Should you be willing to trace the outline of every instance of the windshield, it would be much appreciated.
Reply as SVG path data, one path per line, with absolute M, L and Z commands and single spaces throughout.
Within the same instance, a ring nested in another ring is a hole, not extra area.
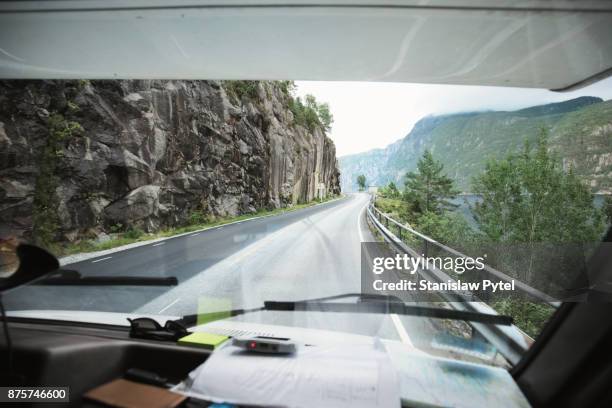
M 567 94 L 534 89 L 354 82 L 142 80 L 82 80 L 0 81 L 0 227 L 5 275 L 17 266 L 12 250 L 21 242 L 33 243 L 57 255 L 69 281 L 35 282 L 3 295 L 10 314 L 34 311 L 30 316 L 49 317 L 48 311 L 103 312 L 176 318 L 197 314 L 199 323 L 223 322 L 230 331 L 232 322 L 258 323 L 265 334 L 275 327 L 297 327 L 384 338 L 432 354 L 507 367 L 529 348 L 561 300 L 579 296 L 592 282 L 584 278 L 584 266 L 612 221 L 612 81 L 607 80 Z M 262 307 L 265 301 L 296 301 L 355 293 L 332 302 L 357 304 L 383 302 L 513 317 L 512 326 L 493 326 L 464 319 L 420 315 L 390 308 L 380 313 L 322 310 L 320 305 L 292 311 L 267 310 L 231 317 L 230 310 Z M 360 294 L 390 295 L 386 298 L 363 298 Z M 97 321 L 91 313 L 82 319 Z

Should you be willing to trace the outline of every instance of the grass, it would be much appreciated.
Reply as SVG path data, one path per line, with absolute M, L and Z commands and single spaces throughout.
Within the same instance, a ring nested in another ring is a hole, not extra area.
M 83 240 L 77 243 L 61 244 L 55 244 L 54 253 L 59 256 L 65 256 L 78 253 L 92 252 L 106 250 L 134 243 L 175 236 L 177 235 L 204 229 L 211 228 L 235 222 L 242 221 L 257 217 L 278 215 L 289 212 L 295 211 L 313 206 L 317 204 L 327 202 L 340 197 L 338 196 L 331 196 L 321 200 L 315 200 L 307 203 L 297 204 L 287 207 L 270 210 L 263 209 L 251 214 L 245 214 L 233 217 L 219 218 L 208 222 L 194 223 L 184 226 L 172 228 L 164 229 L 154 233 L 145 233 L 135 229 L 131 229 L 125 232 L 117 234 L 115 237 L 107 241 L 98 243 L 92 240 Z

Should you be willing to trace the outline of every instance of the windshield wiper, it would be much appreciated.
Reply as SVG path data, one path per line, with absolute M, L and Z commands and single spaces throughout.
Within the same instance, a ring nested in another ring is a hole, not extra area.
M 60 270 L 32 283 L 32 285 L 59 286 L 174 286 L 178 285 L 178 279 L 175 277 L 160 277 L 138 276 L 84 276 L 77 271 L 71 270 Z
M 350 293 L 346 294 L 308 300 L 294 301 L 264 301 L 264 307 L 248 309 L 237 309 L 226 311 L 213 312 L 218 315 L 228 317 L 263 311 L 300 311 L 346 313 L 371 314 L 393 314 L 466 321 L 495 325 L 510 325 L 514 322 L 512 317 L 503 315 L 496 315 L 467 311 L 441 308 L 407 305 L 396 296 L 386 295 Z M 177 320 L 188 327 L 196 324 L 198 315 L 189 315 Z M 329 301 L 356 297 L 358 302 L 331 302 Z

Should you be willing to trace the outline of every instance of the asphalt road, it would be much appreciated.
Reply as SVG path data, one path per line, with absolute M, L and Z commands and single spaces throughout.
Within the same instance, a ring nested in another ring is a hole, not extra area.
M 208 310 L 261 307 L 264 300 L 300 300 L 360 291 L 360 264 L 361 242 L 375 241 L 366 225 L 365 208 L 370 197 L 366 194 L 353 194 L 339 200 L 275 216 L 259 218 L 177 237 L 71 264 L 64 267 L 80 271 L 83 275 L 173 276 L 178 277 L 179 285 L 174 287 L 75 287 L 35 286 L 25 287 L 6 295 L 8 310 L 52 309 L 121 312 L 181 316 Z M 242 316 L 235 319 L 246 321 L 343 331 L 402 340 L 406 342 L 429 342 L 434 331 L 428 318 L 309 312 L 305 313 L 266 312 Z

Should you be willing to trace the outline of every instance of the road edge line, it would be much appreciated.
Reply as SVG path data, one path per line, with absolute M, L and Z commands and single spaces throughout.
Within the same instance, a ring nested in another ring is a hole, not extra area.
M 280 216 L 286 214 L 332 203 L 349 197 L 345 195 L 322 203 L 318 203 L 311 206 L 295 210 L 290 210 L 277 214 L 271 214 L 252 217 L 223 224 L 183 233 L 167 237 L 162 237 L 154 239 L 139 241 L 121 246 L 104 250 L 92 252 L 85 252 L 69 255 L 59 258 L 60 266 L 65 266 L 81 262 L 109 254 L 120 252 L 131 249 L 164 241 L 210 230 L 230 225 L 237 224 L 249 221 L 276 216 Z M 68 259 L 72 257 L 78 257 L 80 258 L 71 261 Z

